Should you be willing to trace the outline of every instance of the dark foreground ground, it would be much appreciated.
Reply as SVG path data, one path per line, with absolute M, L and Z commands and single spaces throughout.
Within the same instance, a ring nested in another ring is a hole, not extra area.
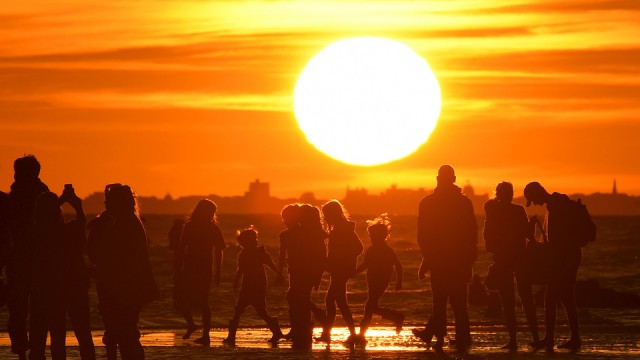
M 239 331 L 236 348 L 223 347 L 220 340 L 226 336 L 226 329 L 216 329 L 211 332 L 212 343 L 210 347 L 197 346 L 191 341 L 181 340 L 182 330 L 156 330 L 144 333 L 142 339 L 148 359 L 271 359 L 422 359 L 608 359 L 640 359 L 640 328 L 625 326 L 583 326 L 583 348 L 577 354 L 559 350 L 552 354 L 532 350 L 527 344 L 529 340 L 525 331 L 518 333 L 520 346 L 516 353 L 510 353 L 499 348 L 507 341 L 507 336 L 500 327 L 490 326 L 473 327 L 474 346 L 468 354 L 459 355 L 445 345 L 445 354 L 437 354 L 412 337 L 408 327 L 398 336 L 390 327 L 373 327 L 368 334 L 368 343 L 366 347 L 350 350 L 343 347 L 341 342 L 346 338 L 346 328 L 335 328 L 333 334 L 334 342 L 328 348 L 321 344 L 316 344 L 311 352 L 297 352 L 290 349 L 290 343 L 282 342 L 279 348 L 269 348 L 266 340 L 271 336 L 267 329 L 259 328 L 246 328 Z M 7 333 L 0 333 L 0 359 L 10 359 L 15 358 L 10 351 Z M 79 359 L 78 349 L 73 334 L 68 333 L 68 359 Z M 100 341 L 101 332 L 94 332 L 94 339 L 97 346 L 98 358 L 104 358 L 104 349 Z M 558 337 L 560 342 L 568 336 L 565 328 L 559 328 Z M 196 333 L 194 338 L 201 334 Z

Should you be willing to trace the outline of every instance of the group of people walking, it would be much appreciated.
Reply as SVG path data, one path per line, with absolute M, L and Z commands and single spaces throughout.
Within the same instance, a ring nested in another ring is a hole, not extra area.
M 129 185 L 110 184 L 105 187 L 105 210 L 87 224 L 81 201 L 69 184 L 58 197 L 39 179 L 40 165 L 35 156 L 27 155 L 14 162 L 15 180 L 8 195 L 0 192 L 0 265 L 5 271 L 7 282 L 8 327 L 13 351 L 21 359 L 44 359 L 47 334 L 51 336 L 52 359 L 65 359 L 66 318 L 69 317 L 79 343 L 81 359 L 96 359 L 91 333 L 89 299 L 90 277 L 95 277 L 100 312 L 104 327 L 103 341 L 108 359 L 116 359 L 119 351 L 123 359 L 144 359 L 137 323 L 143 306 L 159 296 L 149 258 L 149 243 L 139 215 L 136 197 Z M 364 247 L 344 206 L 338 200 L 331 200 L 320 207 L 304 204 L 289 204 L 280 213 L 285 229 L 279 234 L 280 252 L 276 263 L 260 243 L 258 229 L 251 227 L 238 231 L 236 239 L 240 248 L 234 285 L 239 292 L 224 344 L 234 346 L 241 316 L 247 307 L 253 307 L 272 332 L 271 343 L 287 338 L 295 349 L 311 349 L 314 324 L 322 326 L 322 334 L 314 341 L 331 343 L 331 332 L 339 309 L 350 334 L 344 345 L 350 347 L 366 343 L 366 332 L 375 314 L 391 322 L 400 334 L 406 316 L 395 309 L 380 308 L 379 301 L 396 274 L 395 289 L 402 290 L 403 267 L 388 241 L 392 225 L 385 214 L 367 222 L 370 244 L 358 265 Z M 556 307 L 559 302 L 566 309 L 571 331 L 571 340 L 559 346 L 576 351 L 581 345 L 574 293 L 582 246 L 595 235 L 595 228 L 585 232 L 580 229 L 594 224 L 575 220 L 575 212 L 586 209 L 563 194 L 549 193 L 536 181 L 524 188 L 527 204 L 546 205 L 548 210 L 544 258 L 531 261 L 528 249 L 535 245 L 535 226 L 542 227 L 534 216 L 529 220 L 523 206 L 513 204 L 513 185 L 504 181 L 496 187 L 496 197 L 485 204 L 486 217 L 483 234 L 488 251 L 495 255 L 491 271 L 501 298 L 510 339 L 505 349 L 517 350 L 514 284 L 515 279 L 532 337 L 531 347 L 553 351 Z M 446 307 L 450 302 L 455 318 L 455 338 L 450 344 L 459 351 L 467 351 L 472 343 L 467 306 L 467 290 L 477 253 L 478 227 L 471 202 L 455 184 L 456 176 L 452 166 L 444 165 L 439 169 L 435 191 L 423 199 L 419 206 L 417 239 L 422 255 L 418 276 L 424 279 L 429 273 L 433 297 L 432 315 L 424 329 L 413 329 L 413 334 L 430 345 L 436 337 L 435 350 L 442 351 L 447 330 Z M 185 221 L 176 221 L 168 236 L 175 255 L 174 299 L 176 307 L 186 320 L 185 341 L 197 330 L 191 311 L 196 308 L 201 311 L 203 333 L 195 343 L 210 345 L 211 312 L 209 305 L 210 283 L 219 284 L 225 242 L 216 218 L 217 206 L 211 200 L 202 199 Z M 267 312 L 267 278 L 265 266 L 274 271 L 280 280 L 288 271 L 289 285 L 286 295 L 290 321 L 290 333 L 283 334 L 276 318 Z M 347 298 L 347 287 L 351 278 L 366 270 L 368 294 L 358 334 Z M 536 271 L 553 274 L 546 278 L 545 317 L 546 336 L 540 340 L 532 289 Z M 324 272 L 331 276 L 323 308 L 312 302 L 311 293 L 319 289 Z M 65 223 L 60 207 L 66 202 L 75 210 L 75 219 Z

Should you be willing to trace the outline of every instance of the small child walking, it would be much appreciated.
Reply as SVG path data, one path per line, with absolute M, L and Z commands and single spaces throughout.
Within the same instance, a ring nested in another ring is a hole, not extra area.
M 237 289 L 240 281 L 242 279 L 239 295 L 234 310 L 233 318 L 229 323 L 229 330 L 227 338 L 223 340 L 224 344 L 235 346 L 236 334 L 240 318 L 246 308 L 252 306 L 257 312 L 258 316 L 264 319 L 272 333 L 272 338 L 268 340 L 273 343 L 277 343 L 283 336 L 277 318 L 269 316 L 266 309 L 266 299 L 267 277 L 264 267 L 265 265 L 277 273 L 279 272 L 271 257 L 264 247 L 258 244 L 258 232 L 252 227 L 244 230 L 238 231 L 237 239 L 238 243 L 242 249 L 238 256 L 237 262 L 238 266 L 234 283 L 234 289 Z
M 359 341 L 364 341 L 367 330 L 371 323 L 374 314 L 381 315 L 383 319 L 392 321 L 396 327 L 396 332 L 399 334 L 402 329 L 405 316 L 401 313 L 394 310 L 379 307 L 379 300 L 385 292 L 391 280 L 394 266 L 396 273 L 396 283 L 395 290 L 398 291 L 402 289 L 403 276 L 403 268 L 394 250 L 388 245 L 387 240 L 389 238 L 391 225 L 386 214 L 383 214 L 373 220 L 367 221 L 368 225 L 368 233 L 372 244 L 365 250 L 364 261 L 356 270 L 357 274 L 367 270 L 368 297 L 365 305 L 363 321 L 360 324 L 360 332 L 358 335 Z

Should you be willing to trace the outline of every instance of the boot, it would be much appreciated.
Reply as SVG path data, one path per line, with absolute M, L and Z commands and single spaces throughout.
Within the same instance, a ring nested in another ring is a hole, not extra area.
M 267 324 L 269 328 L 272 333 L 272 336 L 268 341 L 272 343 L 277 344 L 280 339 L 284 338 L 284 336 L 279 326 L 278 319 L 274 317 L 267 321 Z
M 237 322 L 230 321 L 229 323 L 228 330 L 228 334 L 227 338 L 223 339 L 223 344 L 230 346 L 235 346 L 236 342 L 236 335 L 238 326 Z

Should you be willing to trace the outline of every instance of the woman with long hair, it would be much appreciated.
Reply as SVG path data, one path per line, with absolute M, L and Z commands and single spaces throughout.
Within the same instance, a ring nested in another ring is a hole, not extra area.
M 350 335 L 346 345 L 353 345 L 356 337 L 354 320 L 347 301 L 347 283 L 350 277 L 355 275 L 357 259 L 363 250 L 363 244 L 355 232 L 355 222 L 349 221 L 349 215 L 340 202 L 332 200 L 323 205 L 322 212 L 329 228 L 327 264 L 327 270 L 330 275 L 330 283 L 325 300 L 326 305 L 327 319 L 321 336 L 319 340 L 327 343 L 331 342 L 331 331 L 336 315 L 336 305 L 340 310 L 343 318 L 349 330 Z
M 215 285 L 219 285 L 223 250 L 226 245 L 221 231 L 217 223 L 216 211 L 217 207 L 215 203 L 208 199 L 204 199 L 199 201 L 192 213 L 186 221 L 179 245 L 176 258 L 176 269 L 179 269 L 179 274 L 176 279 L 180 299 L 177 304 L 187 323 L 187 330 L 183 337 L 186 341 L 197 328 L 191 314 L 191 306 L 199 307 L 202 315 L 203 335 L 194 342 L 204 345 L 210 345 L 209 331 L 211 324 L 211 315 L 208 302 L 210 286 L 212 278 L 212 269 L 215 265 L 215 272 L 213 276 Z
M 131 359 L 144 359 L 144 350 L 140 342 L 140 333 L 137 328 L 140 313 L 143 307 L 157 296 L 157 288 L 152 272 L 149 256 L 149 245 L 144 227 L 139 216 L 137 198 L 128 185 L 112 184 L 105 189 L 105 211 L 94 221 L 90 225 L 89 241 L 90 257 L 96 266 L 96 278 L 99 302 L 105 330 L 103 341 L 106 345 L 108 358 L 113 359 L 116 355 L 112 349 L 119 348 L 122 358 Z

